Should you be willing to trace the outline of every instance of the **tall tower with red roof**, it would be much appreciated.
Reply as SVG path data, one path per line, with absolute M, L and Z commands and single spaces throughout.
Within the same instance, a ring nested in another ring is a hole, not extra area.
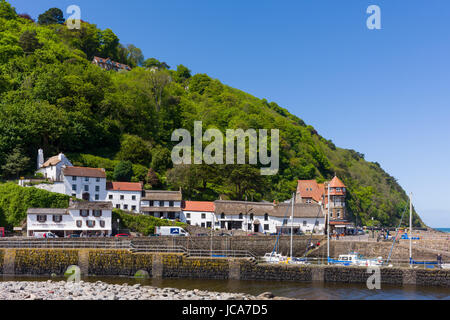
M 324 199 L 326 204 L 328 204 L 328 188 L 330 191 L 330 221 L 345 221 L 347 216 L 346 213 L 346 204 L 345 200 L 346 196 L 346 187 L 342 181 L 336 176 L 328 183 L 325 183 L 324 190 Z

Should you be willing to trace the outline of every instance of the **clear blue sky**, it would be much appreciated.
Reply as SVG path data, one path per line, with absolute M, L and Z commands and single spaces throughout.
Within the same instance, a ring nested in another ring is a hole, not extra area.
M 146 57 L 154 57 L 174 67 L 183 63 L 195 73 L 206 73 L 228 85 L 277 103 L 315 127 L 321 135 L 332 140 L 340 147 L 354 149 L 365 154 L 367 160 L 379 162 L 384 169 L 396 178 L 405 190 L 414 194 L 413 202 L 426 223 L 433 227 L 450 227 L 450 172 L 450 0 L 398 0 L 392 1 L 338 0 L 294 0 L 290 1 L 246 0 L 215 1 L 211 0 L 154 0 L 140 1 L 70 0 L 50 1 L 10 0 L 19 13 L 28 13 L 34 18 L 51 7 L 60 7 L 64 12 L 69 5 L 76 4 L 81 7 L 83 20 L 96 24 L 102 29 L 111 28 L 119 37 L 123 45 L 131 43 L 142 49 Z M 371 3 L 381 7 L 382 30 L 367 30 L 366 25 L 366 9 Z

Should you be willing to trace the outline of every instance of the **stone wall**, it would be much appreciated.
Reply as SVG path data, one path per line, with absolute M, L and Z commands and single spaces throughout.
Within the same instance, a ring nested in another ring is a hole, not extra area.
M 330 242 L 330 256 L 336 258 L 341 254 L 346 254 L 353 250 L 368 258 L 375 258 L 381 256 L 385 260 L 387 259 L 392 247 L 392 242 L 378 242 L 356 241 L 334 240 Z M 403 243 L 396 243 L 392 251 L 391 259 L 396 260 L 409 260 L 409 244 Z M 426 249 L 427 248 L 418 248 L 413 246 L 413 256 L 415 260 L 423 260 L 436 261 L 437 253 Z M 317 257 L 326 258 L 327 254 L 327 246 L 325 242 L 318 250 L 312 252 L 311 257 Z M 446 252 L 442 252 L 443 258 L 445 260 L 450 260 L 450 255 L 447 255 Z
M 132 276 L 139 270 L 147 271 L 149 275 L 155 278 L 192 278 L 215 279 L 252 280 L 308 282 L 315 281 L 326 282 L 365 283 L 372 274 L 364 267 L 322 266 L 312 265 L 288 265 L 258 264 L 247 259 L 203 258 L 186 257 L 182 254 L 171 254 L 132 253 L 126 250 L 115 250 L 85 249 L 81 250 L 39 249 L 8 249 L 7 255 L 0 249 L 1 265 L 7 264 L 14 266 L 8 274 L 25 275 L 49 275 L 53 273 L 61 277 L 69 265 L 80 264 L 80 257 L 86 254 L 86 266 L 80 266 L 81 269 L 87 269 L 89 275 L 106 276 Z M 387 283 L 396 285 L 413 284 L 427 286 L 443 286 L 450 287 L 450 270 L 397 268 L 384 267 L 380 269 L 381 273 L 381 283 Z

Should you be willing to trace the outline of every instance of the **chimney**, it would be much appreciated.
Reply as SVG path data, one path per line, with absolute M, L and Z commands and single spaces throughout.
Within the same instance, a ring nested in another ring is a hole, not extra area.
M 39 170 L 42 166 L 44 163 L 44 154 L 42 149 L 40 149 L 38 150 L 37 163 L 37 169 Z

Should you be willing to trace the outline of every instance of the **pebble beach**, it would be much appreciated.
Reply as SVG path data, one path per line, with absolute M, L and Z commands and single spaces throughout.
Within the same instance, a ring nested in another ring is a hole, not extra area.
M 288 300 L 287 298 L 275 297 L 271 292 L 266 292 L 256 296 L 245 294 L 204 291 L 195 289 L 191 290 L 171 288 L 161 288 L 150 286 L 142 286 L 139 284 L 132 285 L 124 284 L 110 284 L 99 281 L 95 282 L 89 282 L 81 281 L 77 282 L 55 281 L 49 280 L 44 282 L 30 281 L 14 281 L 0 282 L 0 300 Z

